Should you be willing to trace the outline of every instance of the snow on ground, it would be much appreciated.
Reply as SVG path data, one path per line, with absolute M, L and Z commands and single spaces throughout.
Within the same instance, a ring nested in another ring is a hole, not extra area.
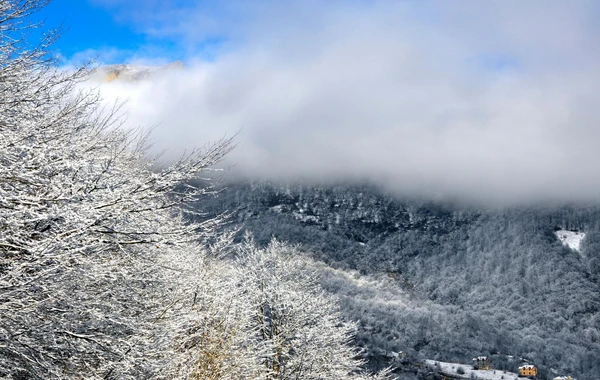
M 443 362 L 432 360 L 426 360 L 426 365 L 431 368 L 441 372 L 444 374 L 457 378 L 467 379 L 471 379 L 471 374 L 474 373 L 474 379 L 483 380 L 521 380 L 523 379 L 518 377 L 518 374 L 501 370 L 474 370 L 472 366 L 464 364 Z M 460 374 L 457 372 L 459 367 L 464 370 L 464 374 Z
M 555 233 L 559 240 L 565 245 L 572 249 L 579 251 L 580 249 L 580 244 L 582 240 L 585 236 L 585 233 L 581 232 L 572 231 L 566 230 L 556 230 Z

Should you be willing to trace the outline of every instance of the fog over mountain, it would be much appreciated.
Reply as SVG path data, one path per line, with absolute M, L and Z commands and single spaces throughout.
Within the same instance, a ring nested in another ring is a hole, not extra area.
M 599 106 L 600 64 L 600 10 L 597 2 L 528 1 L 465 2 L 460 8 L 443 1 L 421 2 L 330 2 L 326 5 L 309 2 L 258 2 L 253 5 L 231 2 L 231 25 L 220 26 L 229 32 L 219 53 L 211 61 L 189 58 L 186 67 L 134 82 L 114 81 L 100 87 L 108 98 L 128 99 L 130 126 L 154 127 L 154 147 L 174 156 L 203 142 L 238 133 L 238 147 L 227 159 L 237 175 L 268 179 L 347 180 L 370 180 L 401 194 L 507 204 L 543 201 L 598 201 L 600 196 Z M 152 22 L 137 25 L 155 33 L 193 39 L 220 33 L 210 27 L 210 12 L 203 8 L 182 12 L 178 24 L 169 29 L 152 29 Z

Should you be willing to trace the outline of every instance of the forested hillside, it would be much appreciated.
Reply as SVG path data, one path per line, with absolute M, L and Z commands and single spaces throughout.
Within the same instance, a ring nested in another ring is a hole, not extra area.
M 472 357 L 481 354 L 508 354 L 523 358 L 541 367 L 542 374 L 569 373 L 581 379 L 594 379 L 600 368 L 600 279 L 599 262 L 600 208 L 596 206 L 560 206 L 487 209 L 413 200 L 403 201 L 368 186 L 334 186 L 280 185 L 258 182 L 230 184 L 215 199 L 201 206 L 211 215 L 226 210 L 237 210 L 232 217 L 233 225 L 252 232 L 260 244 L 266 244 L 273 236 L 282 241 L 300 244 L 316 258 L 337 269 L 322 269 L 328 274 L 322 282 L 327 289 L 343 298 L 345 318 L 361 322 L 358 343 L 369 348 L 371 364 L 375 366 L 395 360 L 392 352 L 405 351 L 411 356 L 468 363 Z M 561 228 L 586 232 L 580 252 L 562 245 L 554 231 Z M 515 371 L 520 361 L 509 362 L 497 355 L 499 365 Z

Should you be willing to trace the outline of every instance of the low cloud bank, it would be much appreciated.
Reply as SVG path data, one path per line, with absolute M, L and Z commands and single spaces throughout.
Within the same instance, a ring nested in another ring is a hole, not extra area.
M 107 99 L 128 99 L 128 125 L 154 127 L 154 147 L 173 155 L 238 132 L 238 146 L 225 163 L 236 165 L 231 174 L 254 178 L 293 180 L 371 180 L 401 194 L 497 203 L 517 203 L 549 200 L 568 201 L 600 201 L 600 61 L 598 9 L 594 2 L 488 2 L 462 2 L 461 8 L 442 2 L 405 2 L 395 5 L 385 2 L 330 2 L 264 6 L 241 7 L 247 14 L 234 31 L 241 41 L 211 62 L 194 61 L 181 69 L 136 82 L 113 81 L 100 87 Z M 179 22 L 187 27 L 191 36 L 194 32 L 193 23 Z

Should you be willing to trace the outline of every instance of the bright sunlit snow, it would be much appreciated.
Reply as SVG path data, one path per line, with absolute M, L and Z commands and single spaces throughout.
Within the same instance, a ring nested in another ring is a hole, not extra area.
M 556 230 L 555 233 L 559 240 L 565 245 L 572 249 L 579 251 L 580 249 L 580 244 L 582 240 L 585 236 L 585 233 L 576 231 L 562 230 Z
M 458 378 L 471 379 L 471 374 L 473 374 L 475 379 L 488 380 L 519 380 L 518 374 L 497 369 L 485 370 L 474 370 L 473 366 L 464 364 L 443 362 L 432 360 L 426 360 L 426 364 L 430 367 L 435 369 L 439 368 L 439 371 L 447 375 Z M 458 368 L 462 368 L 462 374 L 458 373 Z

